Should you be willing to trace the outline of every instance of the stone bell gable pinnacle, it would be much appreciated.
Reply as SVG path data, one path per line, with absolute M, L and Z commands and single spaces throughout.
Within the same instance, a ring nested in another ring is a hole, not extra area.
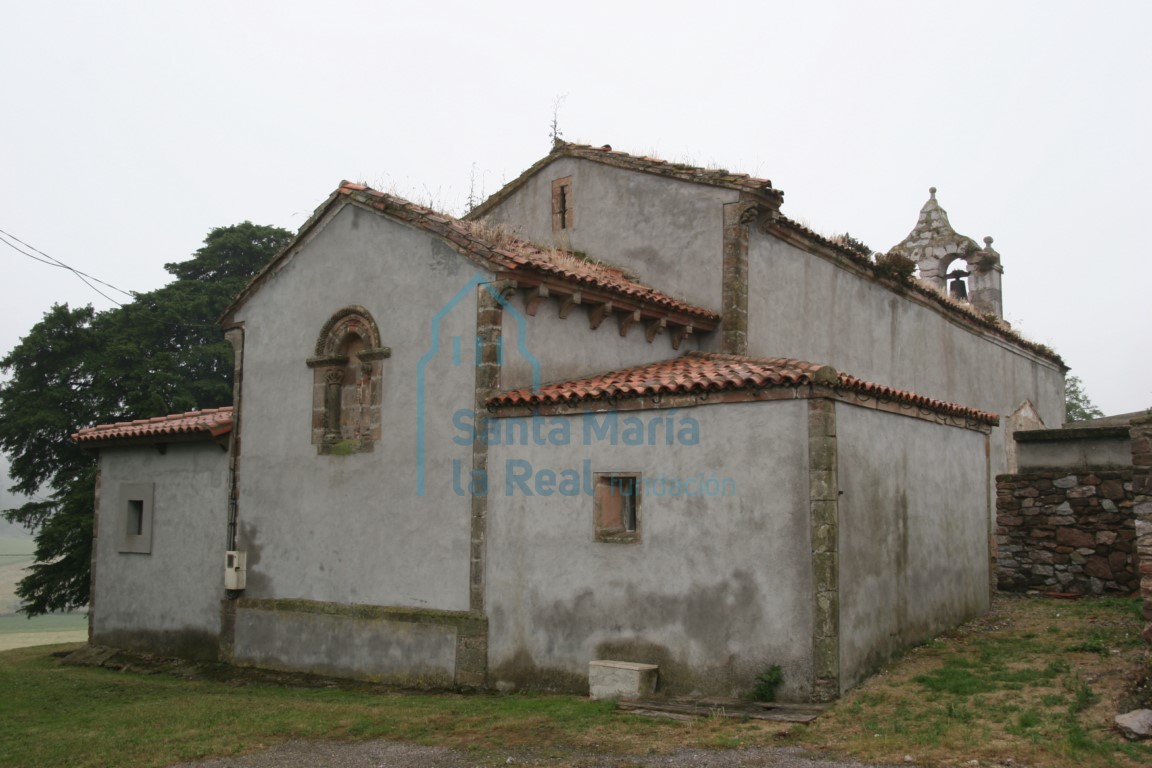
M 912 260 L 918 267 L 920 280 L 959 300 L 968 302 L 985 314 L 1003 321 L 1003 304 L 1001 283 L 1002 267 L 999 254 L 992 247 L 992 237 L 985 237 L 983 249 L 971 238 L 956 233 L 950 223 L 946 212 L 936 200 L 936 187 L 931 187 L 929 199 L 922 208 L 915 226 L 909 235 L 890 251 Z

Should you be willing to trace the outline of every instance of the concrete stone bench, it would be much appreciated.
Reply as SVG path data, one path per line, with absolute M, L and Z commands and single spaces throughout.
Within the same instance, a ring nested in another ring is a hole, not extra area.
M 633 699 L 654 693 L 657 684 L 658 666 L 651 664 L 606 660 L 594 660 L 589 663 L 589 678 L 590 698 L 594 700 L 614 698 L 619 699 Z

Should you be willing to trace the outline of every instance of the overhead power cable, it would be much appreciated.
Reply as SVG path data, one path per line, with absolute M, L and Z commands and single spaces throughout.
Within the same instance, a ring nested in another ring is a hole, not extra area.
M 0 228 L 0 242 L 21 254 L 46 265 L 66 270 L 73 273 L 88 286 L 118 307 L 125 306 L 96 287 L 90 280 L 119 292 L 135 300 L 139 300 L 141 296 L 134 292 L 125 290 L 77 269 L 25 242 Z M 220 330 L 215 323 L 200 323 L 187 320 L 167 307 L 162 307 L 176 318 L 175 322 L 167 320 L 162 321 L 172 327 L 206 328 Z M 155 303 L 145 305 L 154 312 L 160 310 L 161 306 Z M 10 240 L 19 243 L 23 248 L 13 244 Z
M 46 265 L 64 269 L 74 274 L 87 285 L 102 296 L 118 306 L 123 305 L 95 286 L 91 280 L 132 298 L 136 298 L 136 294 L 125 290 L 77 269 L 55 258 L 0 228 L 0 241 L 19 253 Z M 38 256 L 13 244 L 10 240 L 15 242 L 35 252 Z

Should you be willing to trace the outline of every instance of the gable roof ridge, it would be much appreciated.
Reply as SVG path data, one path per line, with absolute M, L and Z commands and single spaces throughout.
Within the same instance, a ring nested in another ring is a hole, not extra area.
M 774 188 L 771 180 L 752 176 L 748 174 L 730 172 L 726 169 L 712 169 L 685 163 L 677 163 L 646 155 L 640 156 L 612 149 L 610 145 L 596 146 L 565 142 L 559 140 L 552 154 L 582 158 L 605 164 L 676 178 L 687 181 L 759 193 L 779 198 L 783 198 L 783 192 Z
M 769 197 L 779 206 L 783 199 L 783 191 L 773 187 L 771 180 L 740 173 L 733 173 L 726 169 L 711 169 L 684 163 L 677 163 L 649 156 L 641 156 L 615 150 L 609 145 L 597 146 L 565 142 L 560 139 L 556 139 L 550 152 L 465 215 L 466 220 L 482 218 L 489 210 L 509 196 L 543 168 L 559 158 L 572 157 L 624 169 L 695 183 L 737 190 L 743 192 Z

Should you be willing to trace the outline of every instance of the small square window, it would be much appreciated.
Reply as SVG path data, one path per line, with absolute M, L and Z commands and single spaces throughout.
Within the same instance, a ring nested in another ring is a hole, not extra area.
M 125 483 L 120 486 L 118 515 L 119 539 L 119 552 L 126 553 L 150 554 L 152 545 L 154 484 L 148 483 Z
M 595 541 L 603 542 L 634 543 L 640 541 L 641 505 L 641 493 L 642 483 L 638 473 L 597 473 L 594 499 Z

